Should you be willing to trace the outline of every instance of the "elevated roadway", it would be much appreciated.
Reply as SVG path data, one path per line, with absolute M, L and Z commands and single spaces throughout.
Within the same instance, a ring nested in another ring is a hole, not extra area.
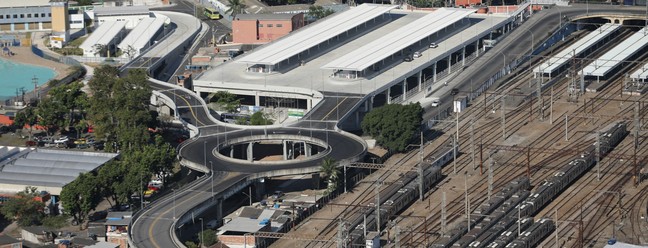
M 254 176 L 267 176 L 278 170 L 302 169 L 320 163 L 316 160 L 302 163 L 298 161 L 279 165 L 258 165 L 246 163 L 228 163 L 217 159 L 213 154 L 213 148 L 221 139 L 274 132 L 317 137 L 321 139 L 327 139 L 331 150 L 330 155 L 337 160 L 352 160 L 364 154 L 366 146 L 358 137 L 339 132 L 316 130 L 311 121 L 300 122 L 289 127 L 276 127 L 272 126 L 257 128 L 230 125 L 219 123 L 212 117 L 201 99 L 187 90 L 174 87 L 156 80 L 151 80 L 152 87 L 158 92 L 157 97 L 175 104 L 174 107 L 189 127 L 197 131 L 200 135 L 183 144 L 180 153 L 183 164 L 208 173 L 207 163 L 212 162 L 214 169 L 226 172 L 211 175 L 217 175 L 213 187 L 209 175 L 197 180 L 192 185 L 152 203 L 147 209 L 136 214 L 136 219 L 129 230 L 131 233 L 129 242 L 136 247 L 183 247 L 175 237 L 176 227 L 182 226 L 176 220 L 186 216 L 199 205 L 212 199 L 211 190 L 221 194 L 229 187 Z M 514 57 L 527 51 L 532 38 L 523 31 L 516 31 L 474 64 L 476 69 L 467 69 L 453 80 L 461 91 L 469 91 L 471 82 L 483 82 L 499 71 L 502 67 L 500 53 L 504 56 Z M 588 14 L 617 13 L 641 13 L 646 9 L 611 6 L 602 6 L 590 5 L 588 7 L 576 5 L 571 8 L 559 10 L 553 9 L 545 10 L 520 27 L 528 30 L 539 37 L 556 28 L 561 20 L 561 15 L 571 18 Z M 443 97 L 448 98 L 450 93 L 446 91 Z M 443 103 L 449 108 L 450 100 Z

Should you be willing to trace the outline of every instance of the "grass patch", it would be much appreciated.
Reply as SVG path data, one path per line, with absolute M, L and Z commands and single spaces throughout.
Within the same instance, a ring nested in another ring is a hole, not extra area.
M 82 36 L 84 37 L 81 37 L 72 41 L 67 44 L 67 47 L 79 47 L 88 37 L 86 36 Z

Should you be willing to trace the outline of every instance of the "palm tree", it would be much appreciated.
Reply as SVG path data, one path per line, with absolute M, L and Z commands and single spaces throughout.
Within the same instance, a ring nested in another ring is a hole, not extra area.
M 327 182 L 327 194 L 336 190 L 339 183 L 339 179 L 340 173 L 337 167 L 337 165 L 336 161 L 332 159 L 329 156 L 322 161 L 321 166 L 321 172 L 322 176 Z
M 243 12 L 246 7 L 246 5 L 240 0 L 228 0 L 228 1 L 230 8 L 226 10 L 225 14 L 226 13 L 230 14 L 232 17 L 232 19 L 234 19 L 236 15 L 243 13 Z

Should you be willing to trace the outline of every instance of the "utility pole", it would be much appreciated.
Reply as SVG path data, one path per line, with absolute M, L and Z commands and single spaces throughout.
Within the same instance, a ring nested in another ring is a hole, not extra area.
M 550 106 L 550 125 L 554 124 L 553 123 L 553 85 L 551 88 Z
M 420 201 L 424 201 L 424 184 L 423 155 L 423 149 L 424 145 L 423 132 L 421 132 L 420 139 L 421 142 L 419 148 L 419 164 L 418 168 L 419 188 L 419 197 Z
M 467 230 L 469 233 L 471 229 L 470 212 L 469 207 L 469 203 L 467 181 L 468 176 L 467 173 L 464 173 L 465 177 L 464 185 L 465 187 L 465 212 L 466 212 L 468 228 Z
M 447 226 L 446 219 L 446 193 L 444 190 L 442 193 L 441 216 L 441 233 L 444 234 L 446 233 L 446 224 Z
M 503 140 L 506 140 L 506 126 L 505 111 L 505 95 L 503 95 L 501 99 L 502 101 L 501 111 L 502 117 L 501 116 L 502 122 L 502 130 Z
M 540 121 L 544 121 L 544 99 L 542 95 L 542 81 L 538 81 L 537 86 L 537 92 L 539 103 L 539 111 Z
M 641 126 L 639 118 L 639 105 L 638 107 L 639 102 L 635 102 L 634 117 L 634 127 L 635 125 L 634 132 L 634 140 L 633 167 L 633 177 L 632 175 L 634 186 L 638 186 L 637 154 L 638 141 L 639 131 Z
M 565 141 L 568 141 L 568 114 L 565 114 Z
M 338 242 L 337 247 L 340 248 L 346 248 L 347 246 L 346 237 L 347 239 L 345 224 L 343 219 L 341 218 L 339 219 L 338 220 L 338 238 L 337 236 Z
M 490 201 L 492 195 L 493 185 L 493 160 L 490 154 L 489 155 L 489 159 L 488 178 L 488 200 Z
M 555 222 L 556 228 L 554 232 L 555 234 L 555 247 L 558 248 L 559 248 L 559 235 L 558 237 L 559 230 L 559 226 L 557 208 L 554 209 Z
M 471 155 L 472 167 L 473 171 L 476 169 L 475 164 L 475 154 L 474 135 L 474 121 L 473 117 L 471 117 L 470 126 L 470 135 L 471 151 Z
M 458 153 L 457 145 L 457 141 L 456 137 L 453 136 L 453 145 L 452 150 L 453 148 L 453 172 L 456 176 L 457 170 L 457 151 Z
M 380 185 L 383 183 L 379 181 L 379 182 L 376 183 L 376 205 L 375 203 L 376 211 L 376 229 L 379 235 L 380 235 L 380 212 Z
M 596 151 L 594 152 L 596 152 L 595 159 L 596 157 L 597 175 L 597 180 L 600 181 L 600 159 L 601 155 L 600 146 L 600 129 L 597 129 L 596 138 L 596 148 L 595 146 Z

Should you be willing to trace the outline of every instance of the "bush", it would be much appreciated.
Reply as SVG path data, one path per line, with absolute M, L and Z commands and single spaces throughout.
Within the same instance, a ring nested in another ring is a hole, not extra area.
M 63 227 L 67 226 L 67 222 L 68 216 L 64 215 L 59 215 L 57 216 L 48 216 L 44 218 L 43 217 L 42 224 L 45 226 L 54 229 L 59 229 Z

